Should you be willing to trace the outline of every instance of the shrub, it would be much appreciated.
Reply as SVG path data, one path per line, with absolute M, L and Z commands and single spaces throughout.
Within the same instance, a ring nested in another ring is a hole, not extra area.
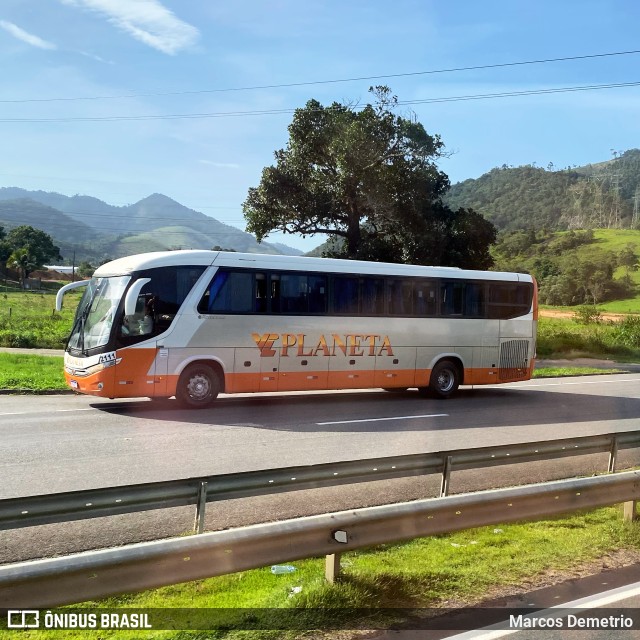
M 614 338 L 616 342 L 630 348 L 640 348 L 640 316 L 628 316 L 614 327 Z
M 600 323 L 602 320 L 602 315 L 600 311 L 596 306 L 590 305 L 584 305 L 577 308 L 574 313 L 574 320 L 581 324 L 589 324 Z

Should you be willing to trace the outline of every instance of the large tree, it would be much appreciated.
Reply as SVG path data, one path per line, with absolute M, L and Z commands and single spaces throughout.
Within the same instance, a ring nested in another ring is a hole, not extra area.
M 20 273 L 23 286 L 24 288 L 24 281 L 32 271 L 42 267 L 47 261 L 61 259 L 59 247 L 54 244 L 52 238 L 45 232 L 30 226 L 23 225 L 9 231 L 2 243 L 7 250 L 11 252 L 7 260 L 7 266 L 17 269 Z
M 386 86 L 371 89 L 376 101 L 361 108 L 337 103 L 325 108 L 314 99 L 295 111 L 286 148 L 275 152 L 276 165 L 264 168 L 259 186 L 250 190 L 243 207 L 248 231 L 253 232 L 260 241 L 274 230 L 305 235 L 324 233 L 333 238 L 331 255 L 347 257 L 398 262 L 445 264 L 483 268 L 491 264 L 488 246 L 495 238 L 495 231 L 492 225 L 472 211 L 451 211 L 440 199 L 449 187 L 448 177 L 435 165 L 443 152 L 443 144 L 438 136 L 429 135 L 421 124 L 414 119 L 395 115 L 397 100 Z M 473 247 L 470 253 L 465 252 L 465 245 Z

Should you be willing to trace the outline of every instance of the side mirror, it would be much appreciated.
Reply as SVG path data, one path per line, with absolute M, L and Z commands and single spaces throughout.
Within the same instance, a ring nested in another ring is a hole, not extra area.
M 62 304 L 64 295 L 69 291 L 80 287 L 87 286 L 91 282 L 88 280 L 82 280 L 67 284 L 59 289 L 56 295 L 56 300 L 55 305 L 56 311 L 60 311 L 62 308 Z
M 152 279 L 148 278 L 141 278 L 133 283 L 133 284 L 129 289 L 126 295 L 124 309 L 125 316 L 130 316 L 135 315 L 137 300 L 142 288 Z

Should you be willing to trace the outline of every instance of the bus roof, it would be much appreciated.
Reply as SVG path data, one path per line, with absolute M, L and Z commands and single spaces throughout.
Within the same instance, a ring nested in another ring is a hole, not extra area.
M 478 279 L 519 281 L 532 282 L 531 276 L 526 274 L 472 270 L 464 270 L 453 267 L 425 266 L 312 257 L 197 250 L 180 250 L 138 254 L 118 259 L 101 265 L 94 273 L 95 278 L 130 274 L 137 271 L 160 267 L 185 265 L 206 266 L 244 267 L 253 269 L 330 272 L 335 273 L 358 273 L 376 275 L 388 275 Z

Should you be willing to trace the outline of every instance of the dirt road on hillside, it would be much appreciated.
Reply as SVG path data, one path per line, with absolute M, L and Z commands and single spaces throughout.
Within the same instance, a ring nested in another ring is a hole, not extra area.
M 540 309 L 538 314 L 542 317 L 557 318 L 565 318 L 570 319 L 575 316 L 575 312 L 551 309 Z M 625 314 L 605 313 L 601 313 L 601 320 L 617 322 L 621 321 L 629 315 L 636 315 L 634 314 Z

